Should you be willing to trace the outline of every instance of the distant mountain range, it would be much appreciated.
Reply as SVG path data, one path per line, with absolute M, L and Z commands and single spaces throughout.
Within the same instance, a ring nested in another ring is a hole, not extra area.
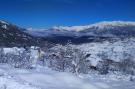
M 135 22 L 116 21 L 110 21 L 112 22 L 103 21 L 105 22 L 101 22 L 84 26 L 72 26 L 68 27 L 68 26 L 63 27 L 65 26 L 54 27 L 50 29 L 34 29 L 26 30 L 25 32 L 32 35 L 33 36 L 37 37 L 41 37 L 45 40 L 50 41 L 56 43 L 67 43 L 69 41 L 76 44 L 92 42 L 94 41 L 97 42 L 108 40 L 112 40 L 128 38 L 135 37 Z
M 20 46 L 24 46 L 41 45 L 46 43 L 44 42 L 56 43 L 61 44 L 65 44 L 68 42 L 70 42 L 74 44 L 79 44 L 93 42 L 113 41 L 116 41 L 120 39 L 130 38 L 134 38 L 135 36 L 135 22 L 114 21 L 110 22 L 101 22 L 94 24 L 82 26 L 69 26 L 71 27 L 65 26 L 53 27 L 49 29 L 24 29 L 10 23 L 5 21 L 0 20 L 0 46 Z

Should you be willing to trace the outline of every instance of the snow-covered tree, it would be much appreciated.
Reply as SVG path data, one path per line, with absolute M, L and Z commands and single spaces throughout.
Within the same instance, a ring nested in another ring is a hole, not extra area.
M 86 59 L 88 55 L 86 57 L 86 53 L 78 49 L 72 45 L 70 44 L 68 44 L 64 46 L 60 45 L 58 45 L 48 50 L 50 51 L 46 52 L 46 54 L 45 59 L 47 63 L 46 64 L 53 69 L 61 71 L 67 71 L 72 72 L 77 74 L 80 73 L 87 73 L 88 71 L 88 66 L 86 62 L 88 61 Z
M 5 58 L 4 52 L 3 48 L 0 48 L 0 63 L 4 63 L 8 60 L 6 59 Z
M 30 58 L 30 51 L 23 50 L 25 51 L 18 51 L 18 54 L 7 53 L 6 55 L 8 60 L 8 63 L 13 66 L 17 68 L 31 68 L 32 66 L 32 60 Z
M 127 74 L 133 74 L 131 75 L 135 74 L 135 62 L 132 55 L 128 53 L 124 52 L 123 53 L 123 60 L 120 61 L 120 63 L 119 67 L 120 71 L 121 71 Z

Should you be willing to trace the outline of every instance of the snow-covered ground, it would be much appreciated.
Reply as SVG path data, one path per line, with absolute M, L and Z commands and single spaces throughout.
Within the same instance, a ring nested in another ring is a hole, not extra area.
M 17 76 L 12 74 L 13 72 L 13 71 L 10 66 L 9 66 L 5 64 L 3 65 L 4 64 L 0 64 L 0 89 L 40 89 L 40 88 L 33 86 L 28 83 L 22 82 L 22 81 L 17 79 Z M 16 74 L 15 72 L 14 74 Z
M 102 43 L 99 42 L 83 44 L 78 46 L 75 45 L 76 48 L 77 46 L 79 50 L 80 49 L 90 54 L 91 54 L 91 55 L 88 60 L 90 60 L 93 66 L 94 64 L 94 66 L 97 65 L 98 61 L 100 61 L 102 58 L 98 55 L 104 55 L 104 59 L 106 57 L 108 59 L 112 60 L 116 62 L 118 62 L 125 59 L 130 57 L 131 59 L 135 60 L 135 39 L 133 38 L 129 38 L 131 39 L 126 39 L 122 41 L 121 40 L 113 43 L 111 43 L 107 41 L 106 41 Z
M 16 69 L 9 66 L 5 64 L 0 64 L 0 89 L 135 89 L 135 82 L 132 82 L 123 77 L 121 79 L 119 76 L 119 79 L 114 76 L 110 76 L 112 77 L 105 75 L 107 76 L 100 75 L 100 76 L 95 74 L 87 75 L 81 75 L 77 76 L 73 74 L 64 72 L 60 72 L 54 71 L 45 67 L 42 67 L 38 66 L 37 69 L 28 70 L 24 69 Z

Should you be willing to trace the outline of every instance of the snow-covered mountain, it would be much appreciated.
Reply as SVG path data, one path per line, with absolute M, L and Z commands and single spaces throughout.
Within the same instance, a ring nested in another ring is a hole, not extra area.
M 98 36 L 112 37 L 116 36 L 114 37 L 131 37 L 135 36 L 134 34 L 135 32 L 135 22 L 130 22 L 118 21 L 114 21 L 110 22 L 104 21 L 105 22 L 100 22 L 95 24 L 89 25 L 87 29 L 81 30 L 80 33 L 84 33 L 84 35 L 88 34 L 86 35 L 91 35 L 92 33 Z
M 50 28 L 52 29 L 43 29 L 31 30 L 33 29 L 29 30 L 28 28 L 27 32 L 31 34 L 33 34 L 39 36 L 48 36 L 50 34 L 63 34 L 67 32 L 70 33 L 68 32 L 74 33 L 72 32 L 76 32 L 76 34 L 73 34 L 79 36 L 83 33 L 86 33 L 88 36 L 88 32 L 89 33 L 94 33 L 100 35 L 104 33 L 105 35 L 107 32 L 113 35 L 118 35 L 112 32 L 115 31 L 116 31 L 116 32 L 121 34 L 125 32 L 126 35 L 126 31 L 130 33 L 130 32 L 135 30 L 135 22 L 119 21 L 110 21 L 112 22 L 106 21 L 102 21 L 104 22 L 101 22 L 93 24 L 82 26 L 61 26 L 55 27 L 57 26 Z M 93 35 L 91 34 L 89 34 L 89 35 Z M 36 32 L 37 34 L 34 33 Z
M 93 41 L 100 41 L 108 39 L 110 40 L 111 37 L 111 39 L 118 38 L 126 38 L 135 37 L 135 22 L 119 21 L 115 21 L 107 22 L 109 21 L 105 21 L 101 22 L 93 24 L 82 26 L 64 26 L 54 27 L 50 29 L 40 30 L 36 29 L 38 30 L 26 30 L 25 32 L 30 34 L 34 36 L 41 37 L 49 39 L 49 41 L 52 41 L 57 43 L 62 42 L 68 42 L 69 40 L 74 43 L 85 43 Z
M 118 27 L 129 26 L 135 26 L 135 22 L 127 21 L 103 21 L 101 22 L 100 22 L 93 24 L 81 26 L 62 26 L 54 27 L 52 28 L 62 30 L 73 31 L 77 31 L 77 32 L 85 30 L 91 28 L 95 28 L 100 30 L 101 29 L 108 29 L 106 28 L 110 29 L 114 27 Z
M 25 29 L 24 29 L 12 24 L 5 21 L 0 20 L 0 35 L 1 33 L 0 38 L 0 46 L 17 46 L 30 45 L 28 46 L 33 45 L 37 44 L 36 43 L 36 39 L 32 36 L 28 34 L 23 32 Z
M 29 28 L 26 30 L 25 31 L 25 32 L 30 34 L 36 37 L 49 37 L 52 36 L 50 37 L 55 36 L 73 36 L 77 35 L 75 31 L 70 31 L 62 29 L 58 29 L 55 27 L 48 29 L 37 29 Z

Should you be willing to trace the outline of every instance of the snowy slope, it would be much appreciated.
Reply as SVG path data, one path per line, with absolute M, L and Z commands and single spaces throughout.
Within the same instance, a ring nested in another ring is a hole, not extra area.
M 134 89 L 135 87 L 134 82 L 135 84 L 135 76 L 131 75 L 124 75 L 120 73 L 110 73 L 106 75 L 99 75 L 99 74 L 95 72 L 91 72 L 90 74 L 80 74 L 78 75 L 67 72 L 61 72 L 52 70 L 46 67 L 45 67 L 38 65 L 33 69 L 27 69 L 13 68 L 13 67 L 6 64 L 0 64 L 0 89 Z M 90 59 L 91 60 L 96 63 L 96 60 L 102 60 L 96 55 L 99 53 L 104 51 L 105 52 L 115 61 L 119 61 L 119 58 L 123 58 L 123 51 L 127 52 L 133 55 L 134 57 L 135 51 L 135 46 L 134 44 L 135 40 L 133 39 L 128 39 L 126 40 L 113 43 L 105 42 L 101 44 L 102 43 L 92 43 L 75 46 L 91 54 Z M 18 55 L 18 53 L 24 50 L 23 48 L 4 48 L 4 53 L 12 53 Z M 31 47 L 31 52 L 30 58 L 32 57 L 34 61 L 35 59 L 37 60 L 38 53 L 36 49 L 33 48 L 35 47 Z M 113 49 L 114 55 L 112 52 L 112 47 Z M 132 82 L 130 81 L 132 77 Z
M 121 40 L 114 42 L 111 43 L 107 41 L 103 42 L 104 43 L 96 42 L 90 43 L 78 45 L 78 46 L 75 45 L 75 47 L 78 47 L 80 49 L 87 52 L 88 53 L 92 54 L 91 55 L 89 58 L 89 59 L 92 63 L 93 65 L 97 65 L 98 61 L 102 60 L 102 57 L 98 56 L 100 55 L 104 55 L 104 59 L 108 59 L 112 60 L 116 62 L 121 62 L 119 61 L 123 60 L 127 58 L 130 58 L 134 60 L 135 60 L 135 39 L 133 38 L 129 38 L 131 39 L 126 39 L 122 41 Z
M 4 64 L 0 64 L 0 89 L 41 89 L 39 88 L 38 88 L 27 83 L 22 83 L 24 82 L 19 81 L 16 79 L 15 78 L 13 74 L 12 76 L 9 72 L 10 68 L 11 70 L 10 66 L 9 66 L 5 64 L 3 65 Z
M 35 87 L 25 84 L 21 84 L 12 79 L 4 77 L 0 77 L 0 89 L 40 89 Z M 10 77 L 10 76 L 9 75 L 9 77 Z
M 129 76 L 116 77 L 112 75 L 110 77 L 106 75 L 107 76 L 101 75 L 103 76 L 95 75 L 84 75 L 76 76 L 70 73 L 63 72 L 59 72 L 53 71 L 47 68 L 41 67 L 40 66 L 35 70 L 16 69 L 9 67 L 11 66 L 1 64 L 0 66 L 0 70 L 8 74 L 1 76 L 0 77 L 0 85 L 1 89 L 115 89 L 134 89 L 135 87 L 134 82 L 130 82 L 127 78 Z
M 24 29 L 12 24 L 5 21 L 0 20 L 0 46 L 13 47 L 17 46 L 30 45 L 37 44 L 36 39 L 32 36 L 28 34 L 23 32 L 24 30 Z

